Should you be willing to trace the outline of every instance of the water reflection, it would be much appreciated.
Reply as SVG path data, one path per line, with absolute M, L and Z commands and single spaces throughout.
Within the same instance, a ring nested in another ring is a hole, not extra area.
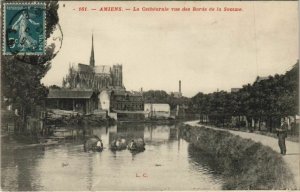
M 197 148 L 191 144 L 189 144 L 188 149 L 189 160 L 191 165 L 195 165 L 193 167 L 193 169 L 200 169 L 198 168 L 204 169 L 212 174 L 213 174 L 216 179 L 221 179 L 221 168 L 215 158 L 212 157 L 211 154 L 209 154 L 200 149 Z
M 18 149 L 8 152 L 4 154 L 2 149 L 1 164 L 1 186 L 14 185 L 14 190 L 30 191 L 35 190 L 40 190 L 44 189 L 40 185 L 39 180 L 34 178 L 34 176 L 40 175 L 36 169 L 38 162 L 38 158 L 31 158 L 34 157 L 41 157 L 44 155 L 44 151 L 41 149 L 35 151 L 26 149 Z
M 32 148 L 24 150 L 11 150 L 11 146 L 18 144 L 11 141 L 4 141 L 6 147 L 2 147 L 1 176 L 1 185 L 4 190 L 67 190 L 71 191 L 86 190 L 191 190 L 220 189 L 222 184 L 221 178 L 206 164 L 210 161 L 200 159 L 196 156 L 203 154 L 196 154 L 189 144 L 183 140 L 178 135 L 178 127 L 174 125 L 129 124 L 131 123 L 108 127 L 86 127 L 83 129 L 75 129 L 73 133 L 73 138 L 62 145 L 43 148 Z M 129 141 L 133 138 L 143 138 L 146 144 L 146 149 L 143 153 L 133 154 L 129 150 L 117 151 L 113 151 L 109 150 L 110 143 L 117 138 L 123 138 Z M 83 151 L 83 138 L 91 135 L 95 135 L 102 139 L 105 149 L 100 153 L 91 152 L 87 153 Z

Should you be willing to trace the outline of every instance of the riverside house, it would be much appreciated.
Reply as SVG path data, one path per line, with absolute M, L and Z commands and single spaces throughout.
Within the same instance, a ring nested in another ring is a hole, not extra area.
M 94 110 L 98 109 L 98 93 L 95 92 L 91 90 L 87 90 L 67 89 L 50 89 L 47 97 L 47 101 L 46 104 L 47 108 L 54 109 L 66 110 L 79 112 L 83 114 L 90 114 L 94 112 Z

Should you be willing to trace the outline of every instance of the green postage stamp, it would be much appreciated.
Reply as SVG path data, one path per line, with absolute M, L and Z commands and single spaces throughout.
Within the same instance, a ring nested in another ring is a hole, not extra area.
M 41 55 L 45 53 L 45 24 L 46 20 L 45 7 L 45 3 L 4 3 L 3 32 L 4 32 L 3 39 L 3 50 L 5 55 L 14 55 L 18 54 L 31 55 Z

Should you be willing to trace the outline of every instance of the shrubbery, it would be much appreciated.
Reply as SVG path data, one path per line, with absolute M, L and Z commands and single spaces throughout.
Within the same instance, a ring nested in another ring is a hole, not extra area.
M 280 154 L 277 153 L 270 148 L 259 143 L 257 143 L 249 139 L 244 139 L 238 136 L 235 136 L 225 131 L 218 131 L 203 127 L 199 128 L 194 128 L 188 125 L 186 125 L 181 127 L 180 132 L 181 136 L 188 141 L 194 146 L 196 150 L 201 150 L 212 159 L 215 161 L 214 165 L 218 165 L 211 168 L 220 173 L 224 180 L 223 188 L 227 190 L 245 190 L 249 189 L 254 190 L 265 190 L 294 189 L 296 188 L 294 183 L 292 174 L 288 169 Z

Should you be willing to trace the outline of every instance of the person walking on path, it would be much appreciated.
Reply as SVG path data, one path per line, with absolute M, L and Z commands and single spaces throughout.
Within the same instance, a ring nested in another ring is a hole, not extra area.
M 286 121 L 284 120 L 283 124 L 282 124 L 280 129 L 275 129 L 277 130 L 278 142 L 280 148 L 281 154 L 285 155 L 286 153 L 286 149 L 285 140 L 287 136 L 288 125 Z

